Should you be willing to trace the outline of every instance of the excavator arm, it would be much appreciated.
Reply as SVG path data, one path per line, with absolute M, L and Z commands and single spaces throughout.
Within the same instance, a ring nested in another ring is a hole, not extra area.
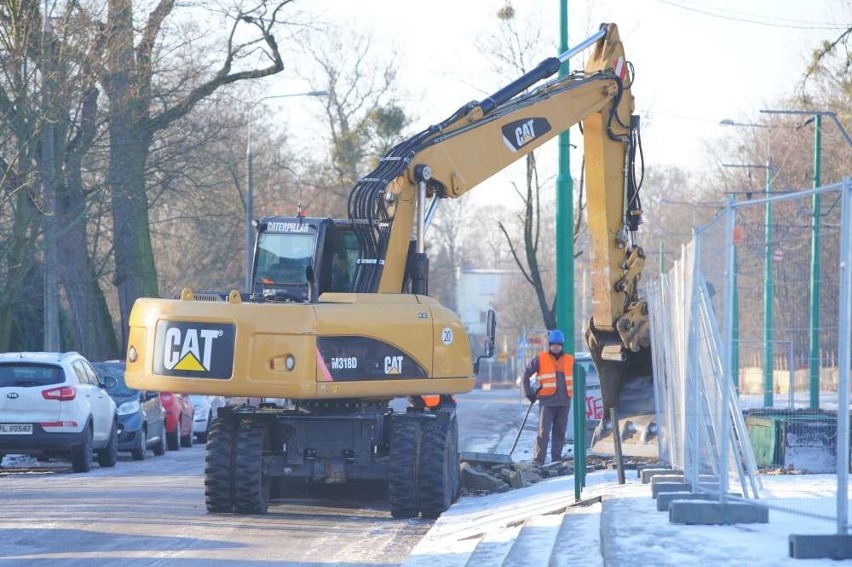
M 629 225 L 634 231 L 641 213 L 637 205 L 630 211 L 625 199 L 628 149 L 638 128 L 631 120 L 634 103 L 627 71 L 629 66 L 615 24 L 603 24 L 599 32 L 566 54 L 545 60 L 535 69 L 483 101 L 468 103 L 446 120 L 404 141 L 385 155 L 376 169 L 359 181 L 350 193 L 349 212 L 352 223 L 361 228 L 362 248 L 366 253 L 357 277 L 356 291 L 367 293 L 399 293 L 403 289 L 410 260 L 409 250 L 412 239 L 419 244 L 423 237 L 423 211 L 428 197 L 456 198 L 572 126 L 583 122 L 588 165 L 586 174 L 590 197 L 599 200 L 604 219 L 592 236 L 608 242 L 600 248 L 608 258 L 609 290 L 622 276 L 623 252 L 610 253 L 610 249 L 617 250 L 615 238 L 624 239 L 627 232 L 626 218 L 636 221 Z M 564 60 L 589 45 L 595 46 L 584 71 L 555 79 L 525 92 L 531 86 L 556 73 Z M 615 301 L 608 317 L 610 326 L 621 314 L 620 301 Z
M 634 239 L 642 214 L 634 163 L 641 150 L 638 117 L 633 115 L 632 75 L 615 24 L 603 24 L 599 32 L 572 51 L 594 46 L 584 71 L 549 81 L 527 90 L 558 70 L 560 63 L 574 53 L 544 60 L 538 67 L 488 98 L 464 106 L 445 121 L 427 129 L 390 150 L 376 170 L 360 181 L 350 193 L 350 219 L 360 230 L 362 249 L 370 252 L 358 270 L 356 291 L 370 293 L 401 293 L 410 277 L 413 292 L 425 294 L 428 265 L 423 250 L 426 199 L 456 198 L 572 126 L 582 122 L 585 156 L 585 171 L 592 282 L 592 310 L 586 337 L 601 380 L 605 414 L 616 407 L 622 416 L 638 413 L 653 413 L 652 388 L 642 387 L 640 407 L 629 408 L 619 400 L 624 384 L 635 377 L 651 377 L 647 306 L 636 290 L 644 264 L 644 252 Z

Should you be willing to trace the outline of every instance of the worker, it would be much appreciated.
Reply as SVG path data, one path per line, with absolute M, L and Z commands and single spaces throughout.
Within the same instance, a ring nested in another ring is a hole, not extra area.
M 532 405 L 538 400 L 540 408 L 539 424 L 533 460 L 539 466 L 544 465 L 549 440 L 551 445 L 551 462 L 561 461 L 573 389 L 573 356 L 563 352 L 564 338 L 562 331 L 556 329 L 548 332 L 548 350 L 540 352 L 530 363 L 523 374 L 523 383 L 524 393 Z M 533 386 L 530 379 L 537 375 L 537 384 Z

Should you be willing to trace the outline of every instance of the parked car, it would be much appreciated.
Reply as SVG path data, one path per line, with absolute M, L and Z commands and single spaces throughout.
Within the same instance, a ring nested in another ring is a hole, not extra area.
M 186 447 L 192 447 L 194 436 L 193 432 L 194 408 L 188 397 L 181 394 L 160 392 L 160 400 L 166 411 L 166 442 L 169 450 L 179 450 L 181 446 Z
M 109 377 L 106 390 L 116 403 L 119 426 L 118 451 L 129 452 L 134 460 L 145 460 L 149 447 L 157 457 L 164 454 L 166 441 L 165 420 L 166 412 L 160 400 L 159 392 L 134 390 L 125 384 L 125 364 L 122 360 L 91 363 L 105 383 Z
M 11 453 L 46 458 L 61 457 L 70 459 L 74 472 L 87 472 L 91 469 L 93 452 L 97 454 L 98 464 L 103 467 L 113 467 L 117 461 L 118 427 L 116 405 L 104 388 L 113 381 L 102 382 L 88 360 L 77 352 L 21 352 L 0 354 L 0 461 L 4 454 Z
M 202 443 L 206 443 L 208 436 L 211 423 L 216 416 L 219 407 L 223 407 L 226 403 L 225 398 L 221 396 L 189 395 L 189 399 L 193 405 L 194 411 L 193 432 L 196 436 L 198 442 Z

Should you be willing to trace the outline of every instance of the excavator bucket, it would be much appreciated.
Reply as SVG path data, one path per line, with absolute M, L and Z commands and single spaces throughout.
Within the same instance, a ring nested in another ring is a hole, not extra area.
M 596 454 L 615 455 L 612 423 L 610 417 L 612 408 L 616 409 L 623 455 L 631 457 L 658 458 L 656 406 L 653 381 L 651 347 L 641 346 L 635 352 L 625 348 L 617 333 L 597 330 L 591 324 L 586 332 L 586 340 L 600 380 L 604 413 L 601 421 L 596 428 L 592 440 L 591 452 Z

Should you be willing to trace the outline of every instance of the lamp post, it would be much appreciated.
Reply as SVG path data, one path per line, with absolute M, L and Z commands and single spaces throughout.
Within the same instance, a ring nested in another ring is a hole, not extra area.
M 253 260 L 253 233 L 252 229 L 253 211 L 253 173 L 252 166 L 253 162 L 252 139 L 252 118 L 255 107 L 266 100 L 304 96 L 320 97 L 329 95 L 327 91 L 310 91 L 306 92 L 265 96 L 251 102 L 247 112 L 247 135 L 246 158 L 246 201 L 245 205 L 246 211 L 246 252 L 245 289 L 246 293 L 252 293 L 251 276 Z
M 558 174 L 556 184 L 556 211 L 557 249 L 556 260 L 557 264 L 556 283 L 556 322 L 565 334 L 566 343 L 565 348 L 566 352 L 573 353 L 575 349 L 575 313 L 573 215 L 573 182 L 570 169 L 570 131 L 566 130 L 558 136 Z M 568 50 L 568 0 L 559 0 L 560 15 L 559 22 L 560 54 Z M 560 77 L 566 76 L 570 70 L 567 59 L 561 66 L 559 72 Z
M 773 407 L 773 331 L 772 327 L 773 315 L 773 283 L 772 260 L 772 203 L 767 199 L 765 213 L 764 277 L 764 407 Z M 765 168 L 765 194 L 768 199 L 771 194 L 772 177 L 771 148 L 767 143 L 767 158 L 766 165 L 744 165 L 722 164 L 727 167 Z M 751 123 L 741 123 L 728 119 L 724 119 L 720 121 L 720 126 L 733 126 L 757 128 L 772 128 L 770 125 Z M 738 366 L 739 348 L 735 342 L 731 360 L 737 360 L 737 375 L 739 370 Z M 738 308 L 738 298 L 736 292 L 733 299 L 734 307 Z M 734 269 L 736 273 L 736 257 L 734 257 Z M 738 317 L 733 320 L 738 328 Z
M 820 261 L 820 224 L 821 204 L 820 195 L 815 193 L 812 199 L 812 249 L 810 281 L 809 352 L 809 408 L 815 410 L 819 408 L 819 390 L 820 368 L 819 345 L 820 301 L 819 275 L 821 270 Z M 760 113 L 773 114 L 802 115 L 811 117 L 799 127 L 814 121 L 814 149 L 813 182 L 812 187 L 815 189 L 821 186 L 821 161 L 822 117 L 827 116 L 832 119 L 849 145 L 852 146 L 852 139 L 840 123 L 834 112 L 787 110 L 773 110 L 763 109 Z

